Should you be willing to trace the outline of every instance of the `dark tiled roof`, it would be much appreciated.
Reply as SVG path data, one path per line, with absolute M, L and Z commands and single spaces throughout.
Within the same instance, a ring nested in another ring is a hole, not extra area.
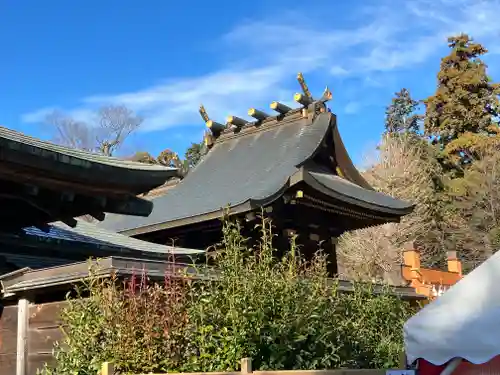
M 355 169 L 344 149 L 336 130 L 335 116 L 327 112 L 318 114 L 313 120 L 303 117 L 300 111 L 296 111 L 280 120 L 271 121 L 258 127 L 250 125 L 239 133 L 233 134 L 226 132 L 215 143 L 213 147 L 196 168 L 188 174 L 185 179 L 163 196 L 153 198 L 153 212 L 148 218 L 128 217 L 117 215 L 109 215 L 101 225 L 108 229 L 133 235 L 158 230 L 171 226 L 183 225 L 220 216 L 223 208 L 230 206 L 233 212 L 245 212 L 255 207 L 269 203 L 281 195 L 290 184 L 290 178 L 300 172 L 306 174 L 303 169 L 317 152 L 324 141 L 331 143 L 333 154 L 335 146 L 333 142 L 338 142 L 337 159 L 343 159 L 349 179 L 358 185 L 348 183 L 335 176 L 312 171 L 310 179 L 336 198 L 343 198 L 346 203 L 363 203 L 373 209 L 397 216 L 401 216 L 411 211 L 412 205 L 369 190 L 366 183 Z
M 50 224 L 48 232 L 46 232 L 34 227 L 26 228 L 22 231 L 28 236 L 36 237 L 47 240 L 69 241 L 75 243 L 84 243 L 115 250 L 123 249 L 136 251 L 144 253 L 187 255 L 193 255 L 202 253 L 204 251 L 174 247 L 147 242 L 113 232 L 97 227 L 95 224 L 86 222 L 77 218 L 77 226 L 72 228 L 63 223 L 58 222 Z
M 297 171 L 297 166 L 312 156 L 324 138 L 329 126 L 329 115 L 323 114 L 312 125 L 306 126 L 306 119 L 291 119 L 291 123 L 278 125 L 252 133 L 235 137 L 216 144 L 205 157 L 187 177 L 165 195 L 152 199 L 154 206 L 152 214 L 148 217 L 139 219 L 117 215 L 109 215 L 101 225 L 110 230 L 121 231 L 219 211 L 228 205 L 235 206 L 251 202 L 258 204 L 269 199 L 284 188 L 290 176 Z
M 388 195 L 372 190 L 365 189 L 343 178 L 320 169 L 320 168 L 305 168 L 305 173 L 312 177 L 313 181 L 317 183 L 326 190 L 328 195 L 335 195 L 339 200 L 363 207 L 367 209 L 385 212 L 396 215 L 402 211 L 407 211 L 412 207 L 408 203 L 394 198 Z

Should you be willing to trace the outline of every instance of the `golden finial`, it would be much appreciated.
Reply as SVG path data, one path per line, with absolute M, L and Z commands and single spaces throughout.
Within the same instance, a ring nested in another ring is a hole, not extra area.
M 302 73 L 299 72 L 297 76 L 297 79 L 305 96 L 309 98 L 311 101 L 312 103 L 313 99 L 312 95 L 310 92 L 304 78 Z
M 327 85 L 324 91 L 321 99 L 319 100 L 324 103 L 332 99 L 333 96 L 331 90 L 330 90 Z
M 205 123 L 207 123 L 209 121 L 209 117 L 203 105 L 200 105 L 199 110 L 199 112 Z

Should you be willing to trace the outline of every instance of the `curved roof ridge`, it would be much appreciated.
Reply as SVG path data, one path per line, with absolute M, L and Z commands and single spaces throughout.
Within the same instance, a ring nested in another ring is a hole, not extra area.
M 160 165 L 148 164 L 121 159 L 116 157 L 112 157 L 59 145 L 30 136 L 24 134 L 20 132 L 1 126 L 0 127 L 0 140 L 5 140 L 11 144 L 11 148 L 16 149 L 21 149 L 22 145 L 30 146 L 33 148 L 28 152 L 33 154 L 47 152 L 47 156 L 53 153 L 52 157 L 56 158 L 58 154 L 63 157 L 61 161 L 72 165 L 71 157 L 83 161 L 99 163 L 121 168 L 141 170 L 159 171 L 172 170 L 176 170 L 175 168 L 171 168 Z M 68 159 L 66 161 L 64 156 Z
M 343 142 L 342 138 L 338 130 L 336 116 L 334 116 L 335 122 L 332 135 L 335 155 L 334 155 L 337 165 L 341 172 L 343 178 L 354 183 L 359 186 L 364 188 L 368 190 L 374 190 L 374 189 L 359 172 L 352 161 Z

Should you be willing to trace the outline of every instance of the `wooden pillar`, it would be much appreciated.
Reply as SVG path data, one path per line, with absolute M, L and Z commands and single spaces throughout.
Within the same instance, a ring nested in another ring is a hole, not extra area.
M 115 371 L 114 372 L 114 367 L 113 363 L 109 362 L 104 362 L 101 367 L 101 369 L 99 375 L 114 375 Z
M 457 273 L 461 276 L 462 276 L 462 265 L 460 260 L 458 259 L 456 251 L 448 251 L 447 254 L 447 264 L 448 272 Z
M 18 302 L 18 316 L 17 339 L 16 368 L 16 375 L 28 375 L 28 342 L 29 308 L 29 301 L 25 298 L 21 298 Z
M 241 373 L 244 375 L 253 373 L 252 372 L 252 362 L 251 358 L 242 358 L 241 361 Z
M 420 270 L 421 266 L 420 257 L 420 252 L 418 248 L 414 242 L 408 242 L 405 246 L 403 254 L 403 258 L 404 266 L 410 267 L 411 273 L 411 286 L 416 287 L 420 285 L 421 278 L 421 274 Z
M 339 263 L 336 250 L 336 246 L 338 242 L 338 241 L 337 237 L 331 237 L 329 243 L 330 241 L 330 248 L 328 254 L 328 272 L 330 277 L 335 277 L 340 276 L 345 273 L 344 267 L 340 264 Z

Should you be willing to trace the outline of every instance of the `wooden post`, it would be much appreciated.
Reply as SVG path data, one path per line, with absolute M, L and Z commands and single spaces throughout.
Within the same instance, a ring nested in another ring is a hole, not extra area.
M 244 374 L 251 374 L 252 372 L 252 362 L 251 358 L 242 358 L 241 361 L 241 373 Z
M 18 302 L 18 316 L 17 339 L 16 368 L 16 375 L 27 375 L 28 371 L 28 336 L 29 314 L 29 301 L 25 298 L 21 298 Z
M 114 375 L 114 366 L 112 363 L 108 362 L 104 362 L 101 367 L 100 375 Z
M 400 369 L 405 369 L 407 368 L 407 364 L 406 355 L 405 351 L 402 351 L 400 355 L 399 362 L 400 362 L 399 367 L 400 365 Z

